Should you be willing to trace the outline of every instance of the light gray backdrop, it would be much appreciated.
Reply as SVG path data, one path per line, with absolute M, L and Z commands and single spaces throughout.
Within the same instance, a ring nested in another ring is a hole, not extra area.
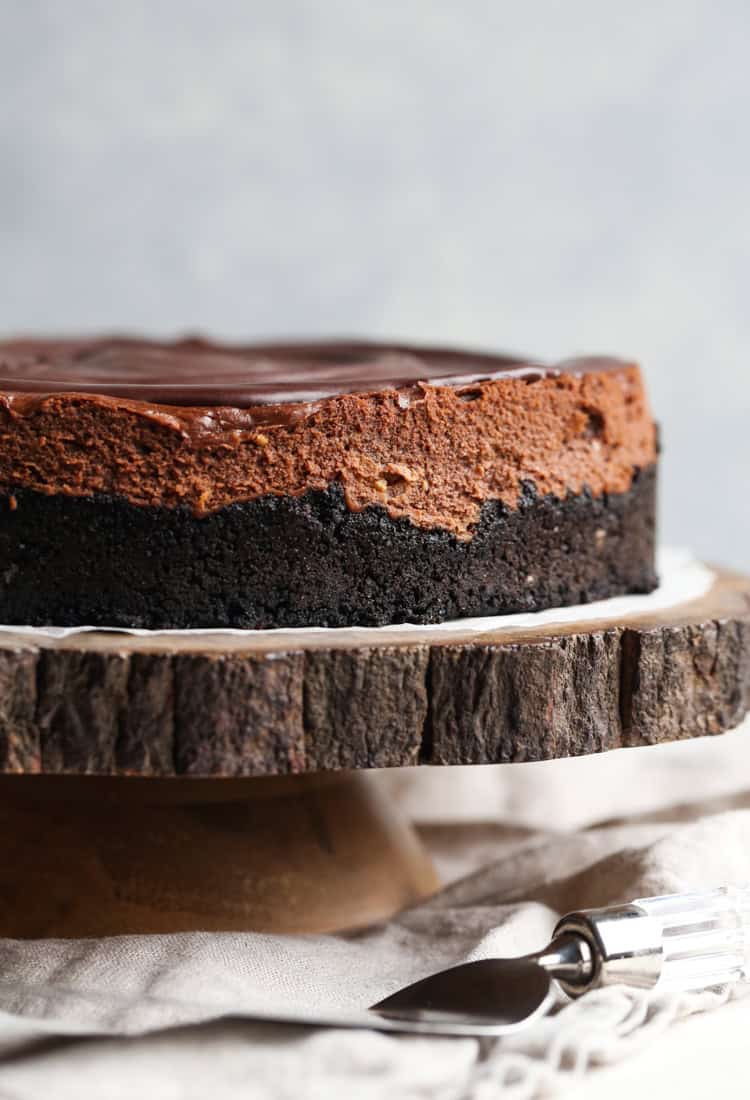
M 471 343 L 556 357 L 582 351 L 612 351 L 639 357 L 647 368 L 654 406 L 664 426 L 663 535 L 738 566 L 750 566 L 747 484 L 750 473 L 750 311 L 750 149 L 748 138 L 750 11 L 746 0 L 450 2 L 370 0 L 0 0 L 0 330 L 144 329 L 162 333 L 201 329 L 234 338 L 271 334 L 348 333 Z

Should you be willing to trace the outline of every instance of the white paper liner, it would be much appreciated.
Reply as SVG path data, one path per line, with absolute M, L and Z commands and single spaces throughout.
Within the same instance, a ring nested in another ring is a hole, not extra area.
M 90 632 L 117 633 L 153 639 L 173 637 L 193 638 L 210 635 L 237 637 L 260 643 L 267 642 L 276 648 L 279 643 L 304 644 L 305 637 L 317 645 L 355 646 L 374 642 L 419 641 L 421 636 L 428 640 L 445 635 L 457 640 L 489 633 L 495 635 L 527 629 L 580 622 L 590 623 L 599 620 L 626 619 L 667 609 L 702 597 L 711 587 L 716 575 L 685 549 L 661 548 L 658 554 L 659 587 L 648 595 L 616 597 L 600 601 L 538 612 L 462 619 L 436 624 L 398 624 L 376 628 L 368 627 L 327 628 L 319 627 L 240 630 L 223 628 L 191 630 L 150 630 L 85 626 L 75 627 L 33 627 L 0 625 L 0 631 L 18 636 L 59 639 Z

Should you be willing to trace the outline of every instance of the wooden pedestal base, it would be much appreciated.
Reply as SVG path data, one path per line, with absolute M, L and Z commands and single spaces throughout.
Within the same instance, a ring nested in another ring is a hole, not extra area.
M 70 937 L 205 929 L 316 932 L 364 925 L 428 895 L 437 885 L 434 873 L 412 830 L 369 784 L 366 769 L 424 764 L 494 764 L 565 757 L 721 732 L 736 727 L 750 708 L 750 578 L 717 570 L 708 589 L 679 603 L 623 616 L 621 602 L 612 600 L 611 617 L 555 622 L 478 633 L 459 623 L 447 629 L 298 632 L 137 636 L 98 632 L 51 638 L 43 633 L 3 633 L 0 639 L 0 888 L 0 937 Z M 684 578 L 678 561 L 666 579 Z
M 366 775 L 334 773 L 320 775 L 250 779 L 151 779 L 81 776 L 0 776 L 0 827 L 4 844 L 0 864 L 0 935 L 12 938 L 73 937 L 198 930 L 258 930 L 280 932 L 317 932 L 359 926 L 384 917 L 436 890 L 438 883 L 433 869 L 414 832 Z

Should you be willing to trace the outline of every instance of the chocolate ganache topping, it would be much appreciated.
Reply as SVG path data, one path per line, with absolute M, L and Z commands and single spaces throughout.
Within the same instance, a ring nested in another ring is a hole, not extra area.
M 271 343 L 242 346 L 220 346 L 196 337 L 161 343 L 137 339 L 112 337 L 99 339 L 17 340 L 0 344 L 0 392 L 29 396 L 26 401 L 16 400 L 16 411 L 37 406 L 38 400 L 54 394 L 75 393 L 184 408 L 233 408 L 250 410 L 257 406 L 276 406 L 253 415 L 252 423 L 290 422 L 310 409 L 300 408 L 338 395 L 391 389 L 408 390 L 423 385 L 462 387 L 494 379 L 515 377 L 530 380 L 566 373 L 576 374 L 616 369 L 623 365 L 618 359 L 582 358 L 552 365 L 517 357 L 480 352 L 357 341 Z

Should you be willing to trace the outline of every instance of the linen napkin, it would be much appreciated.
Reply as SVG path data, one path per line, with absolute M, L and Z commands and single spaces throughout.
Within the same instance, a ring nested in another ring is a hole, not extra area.
M 513 1036 L 498 1040 L 399 1037 L 375 1033 L 282 1026 L 239 1020 L 241 1012 L 359 1010 L 408 982 L 465 959 L 524 953 L 544 945 L 559 915 L 568 909 L 624 902 L 639 896 L 701 889 L 750 880 L 750 794 L 741 790 L 750 757 L 750 726 L 719 738 L 615 753 L 587 760 L 383 775 L 377 778 L 395 789 L 416 818 L 447 886 L 437 896 L 381 925 L 356 933 L 320 936 L 200 933 L 71 941 L 0 941 L 0 1096 L 20 1100 L 52 1095 L 57 1100 L 203 1099 L 302 1100 L 384 1097 L 476 1100 L 499 1097 L 528 1098 L 565 1092 L 597 1067 L 633 1055 L 682 1016 L 719 1006 L 741 989 L 666 996 L 615 988 L 588 994 Z M 606 806 L 616 818 L 591 824 Z M 453 785 L 450 801 L 440 796 L 446 782 Z

